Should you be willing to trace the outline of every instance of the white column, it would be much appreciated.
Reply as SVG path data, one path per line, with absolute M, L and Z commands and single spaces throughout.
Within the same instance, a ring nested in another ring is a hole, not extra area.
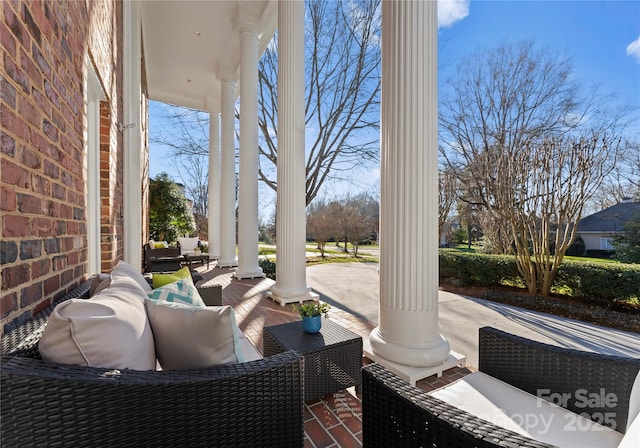
M 219 124 L 219 113 L 213 110 L 210 114 L 209 139 L 208 189 L 208 251 L 210 259 L 218 259 L 220 256 L 220 210 L 221 206 L 220 201 L 221 197 L 220 190 L 221 181 L 220 180 L 220 157 Z
M 372 331 L 369 337 L 371 355 L 381 364 L 425 368 L 443 365 L 449 358 L 449 343 L 439 334 L 438 315 L 438 196 L 437 141 L 437 12 L 435 1 L 383 1 L 382 6 L 382 85 L 381 108 L 381 162 L 380 287 L 379 326 Z
M 240 95 L 240 141 L 238 221 L 238 267 L 235 274 L 236 278 L 250 278 L 265 277 L 262 269 L 258 264 L 258 233 L 259 229 L 258 214 L 258 38 L 260 29 L 257 23 L 250 21 L 244 21 L 240 24 L 241 38 Z
M 141 123 L 142 118 L 141 103 L 141 37 L 140 6 L 139 2 L 124 2 L 123 7 L 124 26 L 123 89 L 124 103 L 123 107 L 122 130 L 125 157 L 123 167 L 124 174 L 123 187 L 125 192 L 123 201 L 124 251 L 124 260 L 142 271 L 142 150 L 143 144 Z
M 276 224 L 277 228 L 276 267 L 276 282 L 268 296 L 282 304 L 317 299 L 319 295 L 313 294 L 306 282 L 306 227 L 305 207 L 306 203 L 305 146 L 304 26 L 305 5 L 302 1 L 279 0 L 278 5 L 278 138 L 277 197 Z
M 235 119 L 235 81 L 230 73 L 221 73 L 220 77 L 221 81 L 221 149 L 220 202 L 220 255 L 217 266 L 224 267 L 230 267 L 237 266 L 236 249 L 236 224 L 235 201 L 236 196 L 235 181 L 235 133 L 234 129 Z

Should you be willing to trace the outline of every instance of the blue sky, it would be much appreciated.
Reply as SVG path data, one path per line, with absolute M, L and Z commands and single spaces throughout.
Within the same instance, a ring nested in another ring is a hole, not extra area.
M 483 48 L 492 48 L 504 42 L 516 42 L 526 39 L 535 41 L 536 46 L 548 48 L 572 59 L 574 66 L 574 77 L 587 89 L 597 84 L 602 94 L 615 95 L 619 104 L 626 104 L 640 108 L 640 0 L 624 1 L 609 0 L 599 1 L 497 1 L 480 0 L 468 1 L 447 1 L 439 0 L 439 20 L 440 58 L 444 63 L 439 76 L 443 81 L 451 70 L 456 70 L 458 59 Z M 379 167 L 371 167 L 368 171 L 353 172 L 356 184 L 339 184 L 327 185 L 325 192 L 326 196 L 338 195 L 347 190 L 352 193 L 378 189 Z M 171 173 L 166 151 L 151 145 L 150 172 L 152 177 L 163 171 Z M 261 188 L 261 216 L 268 219 L 273 202 L 268 188 Z M 630 131 L 633 136 L 640 139 L 640 110 L 634 113 L 635 123 Z M 160 125 L 157 116 L 158 105 L 151 103 L 151 133 L 154 125 Z

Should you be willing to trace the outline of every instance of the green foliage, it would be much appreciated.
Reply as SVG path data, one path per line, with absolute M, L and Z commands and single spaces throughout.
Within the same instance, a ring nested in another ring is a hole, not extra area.
M 623 231 L 616 239 L 614 243 L 616 250 L 615 258 L 626 263 L 640 263 L 640 212 L 637 212 L 624 224 Z
M 452 249 L 439 249 L 439 260 L 440 276 L 445 278 L 450 277 L 464 279 L 467 283 L 483 285 L 499 285 L 506 281 L 512 281 L 520 276 L 513 256 L 505 255 L 496 255 L 473 253 L 466 253 Z
M 574 297 L 588 302 L 609 305 L 614 301 L 630 301 L 637 300 L 640 294 L 640 265 L 628 265 L 617 263 L 604 263 L 596 261 L 586 261 L 564 260 L 560 266 L 553 287 L 553 291 L 567 293 Z M 454 249 L 439 249 L 439 256 L 440 278 L 455 278 L 464 279 L 466 283 L 487 286 L 510 285 L 523 284 L 524 280 L 519 273 L 513 256 L 463 253 Z
M 274 280 L 276 279 L 276 263 L 270 260 L 271 259 L 259 259 L 258 263 L 259 265 L 262 269 L 267 278 Z
M 638 297 L 640 293 L 640 265 L 628 265 L 617 263 L 582 262 L 568 261 L 563 261 L 558 271 L 555 286 L 560 287 L 565 286 L 571 289 L 571 296 L 588 301 L 606 303 L 613 301 L 624 301 Z
M 292 307 L 294 311 L 299 313 L 301 317 L 309 317 L 318 316 L 323 314 L 327 317 L 328 312 L 331 307 L 330 305 L 324 302 L 316 301 L 310 301 L 299 304 L 293 304 Z
M 162 241 L 175 241 L 179 235 L 191 233 L 194 229 L 192 215 L 188 207 L 188 203 L 183 192 L 178 185 L 169 178 L 168 174 L 164 173 L 160 173 L 156 178 L 150 180 L 149 199 L 149 211 L 150 221 L 149 225 L 150 237 L 155 240 Z

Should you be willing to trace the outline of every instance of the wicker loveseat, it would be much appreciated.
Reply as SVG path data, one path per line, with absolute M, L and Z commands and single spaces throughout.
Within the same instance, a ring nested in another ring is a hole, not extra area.
M 479 371 L 535 396 L 542 391 L 544 396 L 564 396 L 576 398 L 576 391 L 594 391 L 600 394 L 602 389 L 616 399 L 615 406 L 605 400 L 594 400 L 586 407 L 584 401 L 569 398 L 563 407 L 577 414 L 587 413 L 599 423 L 605 415 L 604 424 L 624 433 L 627 427 L 631 390 L 640 367 L 640 359 L 635 359 L 590 353 L 548 345 L 512 335 L 490 327 L 480 328 L 479 355 Z M 363 367 L 363 442 L 365 447 L 389 447 L 393 446 L 412 447 L 544 447 L 555 446 L 540 442 L 479 418 L 407 383 L 377 363 Z M 633 424 L 635 430 L 640 417 L 636 417 Z M 636 431 L 629 436 L 636 437 Z
M 153 371 L 117 370 L 51 363 L 42 360 L 38 351 L 38 342 L 54 304 L 3 337 L 2 342 L 0 401 L 1 424 L 0 443 L 2 447 L 213 447 L 293 447 L 303 445 L 303 404 L 304 390 L 303 357 L 293 350 L 256 361 L 194 370 Z M 86 282 L 55 303 L 75 297 L 87 297 L 91 282 Z

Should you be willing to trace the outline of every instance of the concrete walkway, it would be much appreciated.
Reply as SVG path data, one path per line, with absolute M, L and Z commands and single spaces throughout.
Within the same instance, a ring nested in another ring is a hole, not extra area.
M 489 301 L 441 291 L 439 304 L 441 334 L 449 341 L 452 350 L 467 356 L 467 364 L 476 368 L 478 364 L 478 329 L 483 326 L 492 326 L 507 332 L 543 342 L 588 351 L 640 358 L 640 334 L 626 332 Z M 379 291 L 378 263 L 333 263 L 309 266 L 306 271 L 308 284 L 321 295 L 321 299 L 377 326 Z

